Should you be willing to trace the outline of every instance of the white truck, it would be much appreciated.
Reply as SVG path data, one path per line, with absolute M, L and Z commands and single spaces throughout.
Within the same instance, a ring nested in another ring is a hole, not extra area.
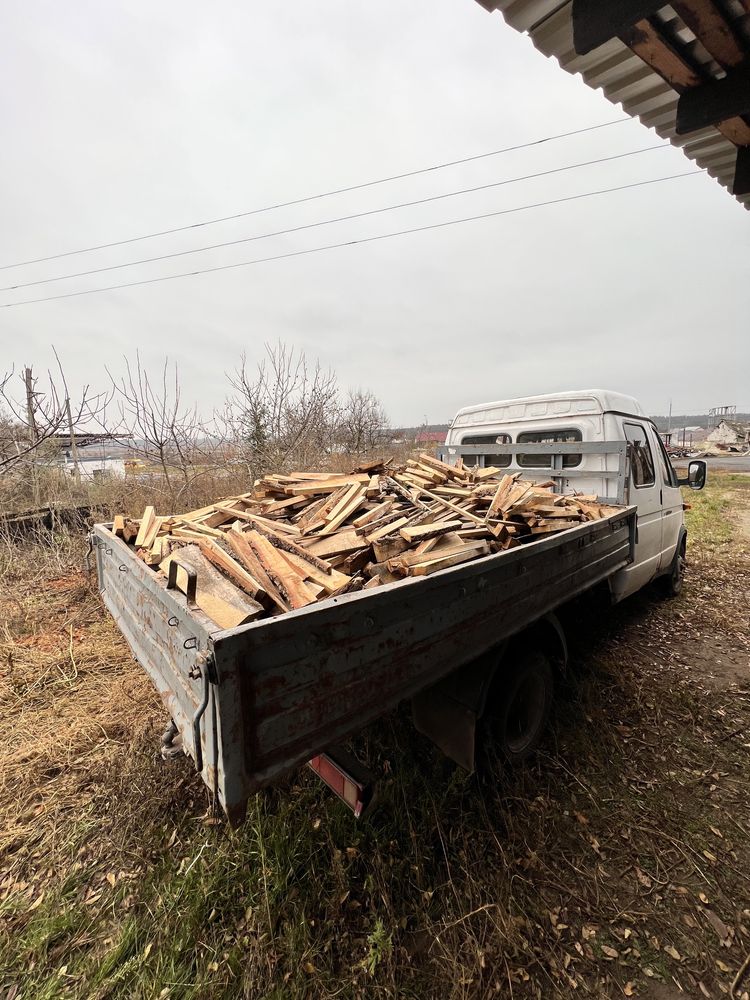
M 433 574 L 329 599 L 289 613 L 229 630 L 218 630 L 187 597 L 152 572 L 107 525 L 96 525 L 92 532 L 101 594 L 137 658 L 158 688 L 172 721 L 162 739 L 165 756 L 179 749 L 194 759 L 197 770 L 233 822 L 242 820 L 249 795 L 306 761 L 359 816 L 373 796 L 371 775 L 338 744 L 407 698 L 411 701 L 414 724 L 459 765 L 473 770 L 477 732 L 482 720 L 492 720 L 493 739 L 509 761 L 521 761 L 536 747 L 547 721 L 556 673 L 566 667 L 567 643 L 555 611 L 576 596 L 605 584 L 616 602 L 660 577 L 667 593 L 678 593 L 682 583 L 686 540 L 680 484 L 699 490 L 705 483 L 706 463 L 692 460 L 687 478 L 679 483 L 654 425 L 630 396 L 599 390 L 530 397 L 465 407 L 454 417 L 442 454 L 445 461 L 497 466 L 536 481 L 554 480 L 560 490 L 593 493 L 617 507 L 609 516 Z

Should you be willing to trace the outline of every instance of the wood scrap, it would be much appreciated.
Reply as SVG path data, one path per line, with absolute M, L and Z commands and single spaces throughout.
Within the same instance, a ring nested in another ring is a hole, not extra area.
M 239 599 L 265 605 L 257 615 L 280 614 L 337 596 L 435 572 L 487 555 L 536 541 L 584 523 L 606 517 L 617 509 L 588 494 L 559 495 L 551 480 L 539 484 L 494 467 L 450 465 L 423 452 L 400 467 L 378 462 L 368 463 L 351 474 L 316 472 L 269 473 L 256 481 L 252 490 L 185 513 L 157 516 L 153 506 L 147 507 L 138 521 L 117 514 L 111 530 L 157 573 L 168 571 L 170 557 L 189 550 L 198 553 L 199 575 L 204 575 L 203 593 L 210 604 L 209 586 L 221 604 L 214 605 L 217 624 L 235 620 L 241 609 L 227 610 L 228 592 Z M 230 591 L 217 593 L 214 573 Z

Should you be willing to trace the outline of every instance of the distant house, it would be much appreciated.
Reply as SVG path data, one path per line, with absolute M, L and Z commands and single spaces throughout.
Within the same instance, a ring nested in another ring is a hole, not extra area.
M 417 432 L 415 439 L 415 444 L 422 446 L 435 446 L 444 445 L 448 431 L 441 431 L 425 430 Z
M 750 446 L 750 424 L 745 424 L 735 421 L 721 420 L 717 427 L 707 435 L 707 441 L 713 444 L 742 449 Z

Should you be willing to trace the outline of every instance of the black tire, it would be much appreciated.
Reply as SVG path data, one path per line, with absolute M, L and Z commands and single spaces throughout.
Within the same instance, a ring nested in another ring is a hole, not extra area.
M 486 722 L 493 742 L 503 758 L 511 765 L 521 764 L 533 754 L 539 745 L 549 720 L 554 689 L 554 678 L 552 666 L 547 656 L 540 650 L 533 649 L 519 653 L 518 657 L 506 666 L 501 663 L 495 678 L 486 711 Z
M 669 574 L 665 575 L 659 582 L 661 587 L 662 593 L 666 598 L 675 598 L 681 593 L 684 583 L 686 559 L 685 544 L 684 540 L 679 544 L 672 563 Z

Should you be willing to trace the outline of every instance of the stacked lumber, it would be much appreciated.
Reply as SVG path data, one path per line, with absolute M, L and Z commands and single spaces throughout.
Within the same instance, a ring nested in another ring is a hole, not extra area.
M 409 577 L 421 577 L 606 516 L 612 511 L 590 496 L 557 494 L 552 482 L 537 484 L 522 479 L 520 473 L 504 474 L 500 468 L 452 466 L 423 453 L 399 469 L 377 462 L 349 474 L 306 472 L 267 475 L 256 482 L 253 490 L 180 515 L 159 515 L 149 505 L 138 520 L 115 516 L 113 530 L 156 572 L 168 578 L 173 560 L 172 584 L 187 594 L 193 575 L 195 604 L 221 628 L 229 628 L 264 617 L 285 613 L 334 596 L 377 587 Z

